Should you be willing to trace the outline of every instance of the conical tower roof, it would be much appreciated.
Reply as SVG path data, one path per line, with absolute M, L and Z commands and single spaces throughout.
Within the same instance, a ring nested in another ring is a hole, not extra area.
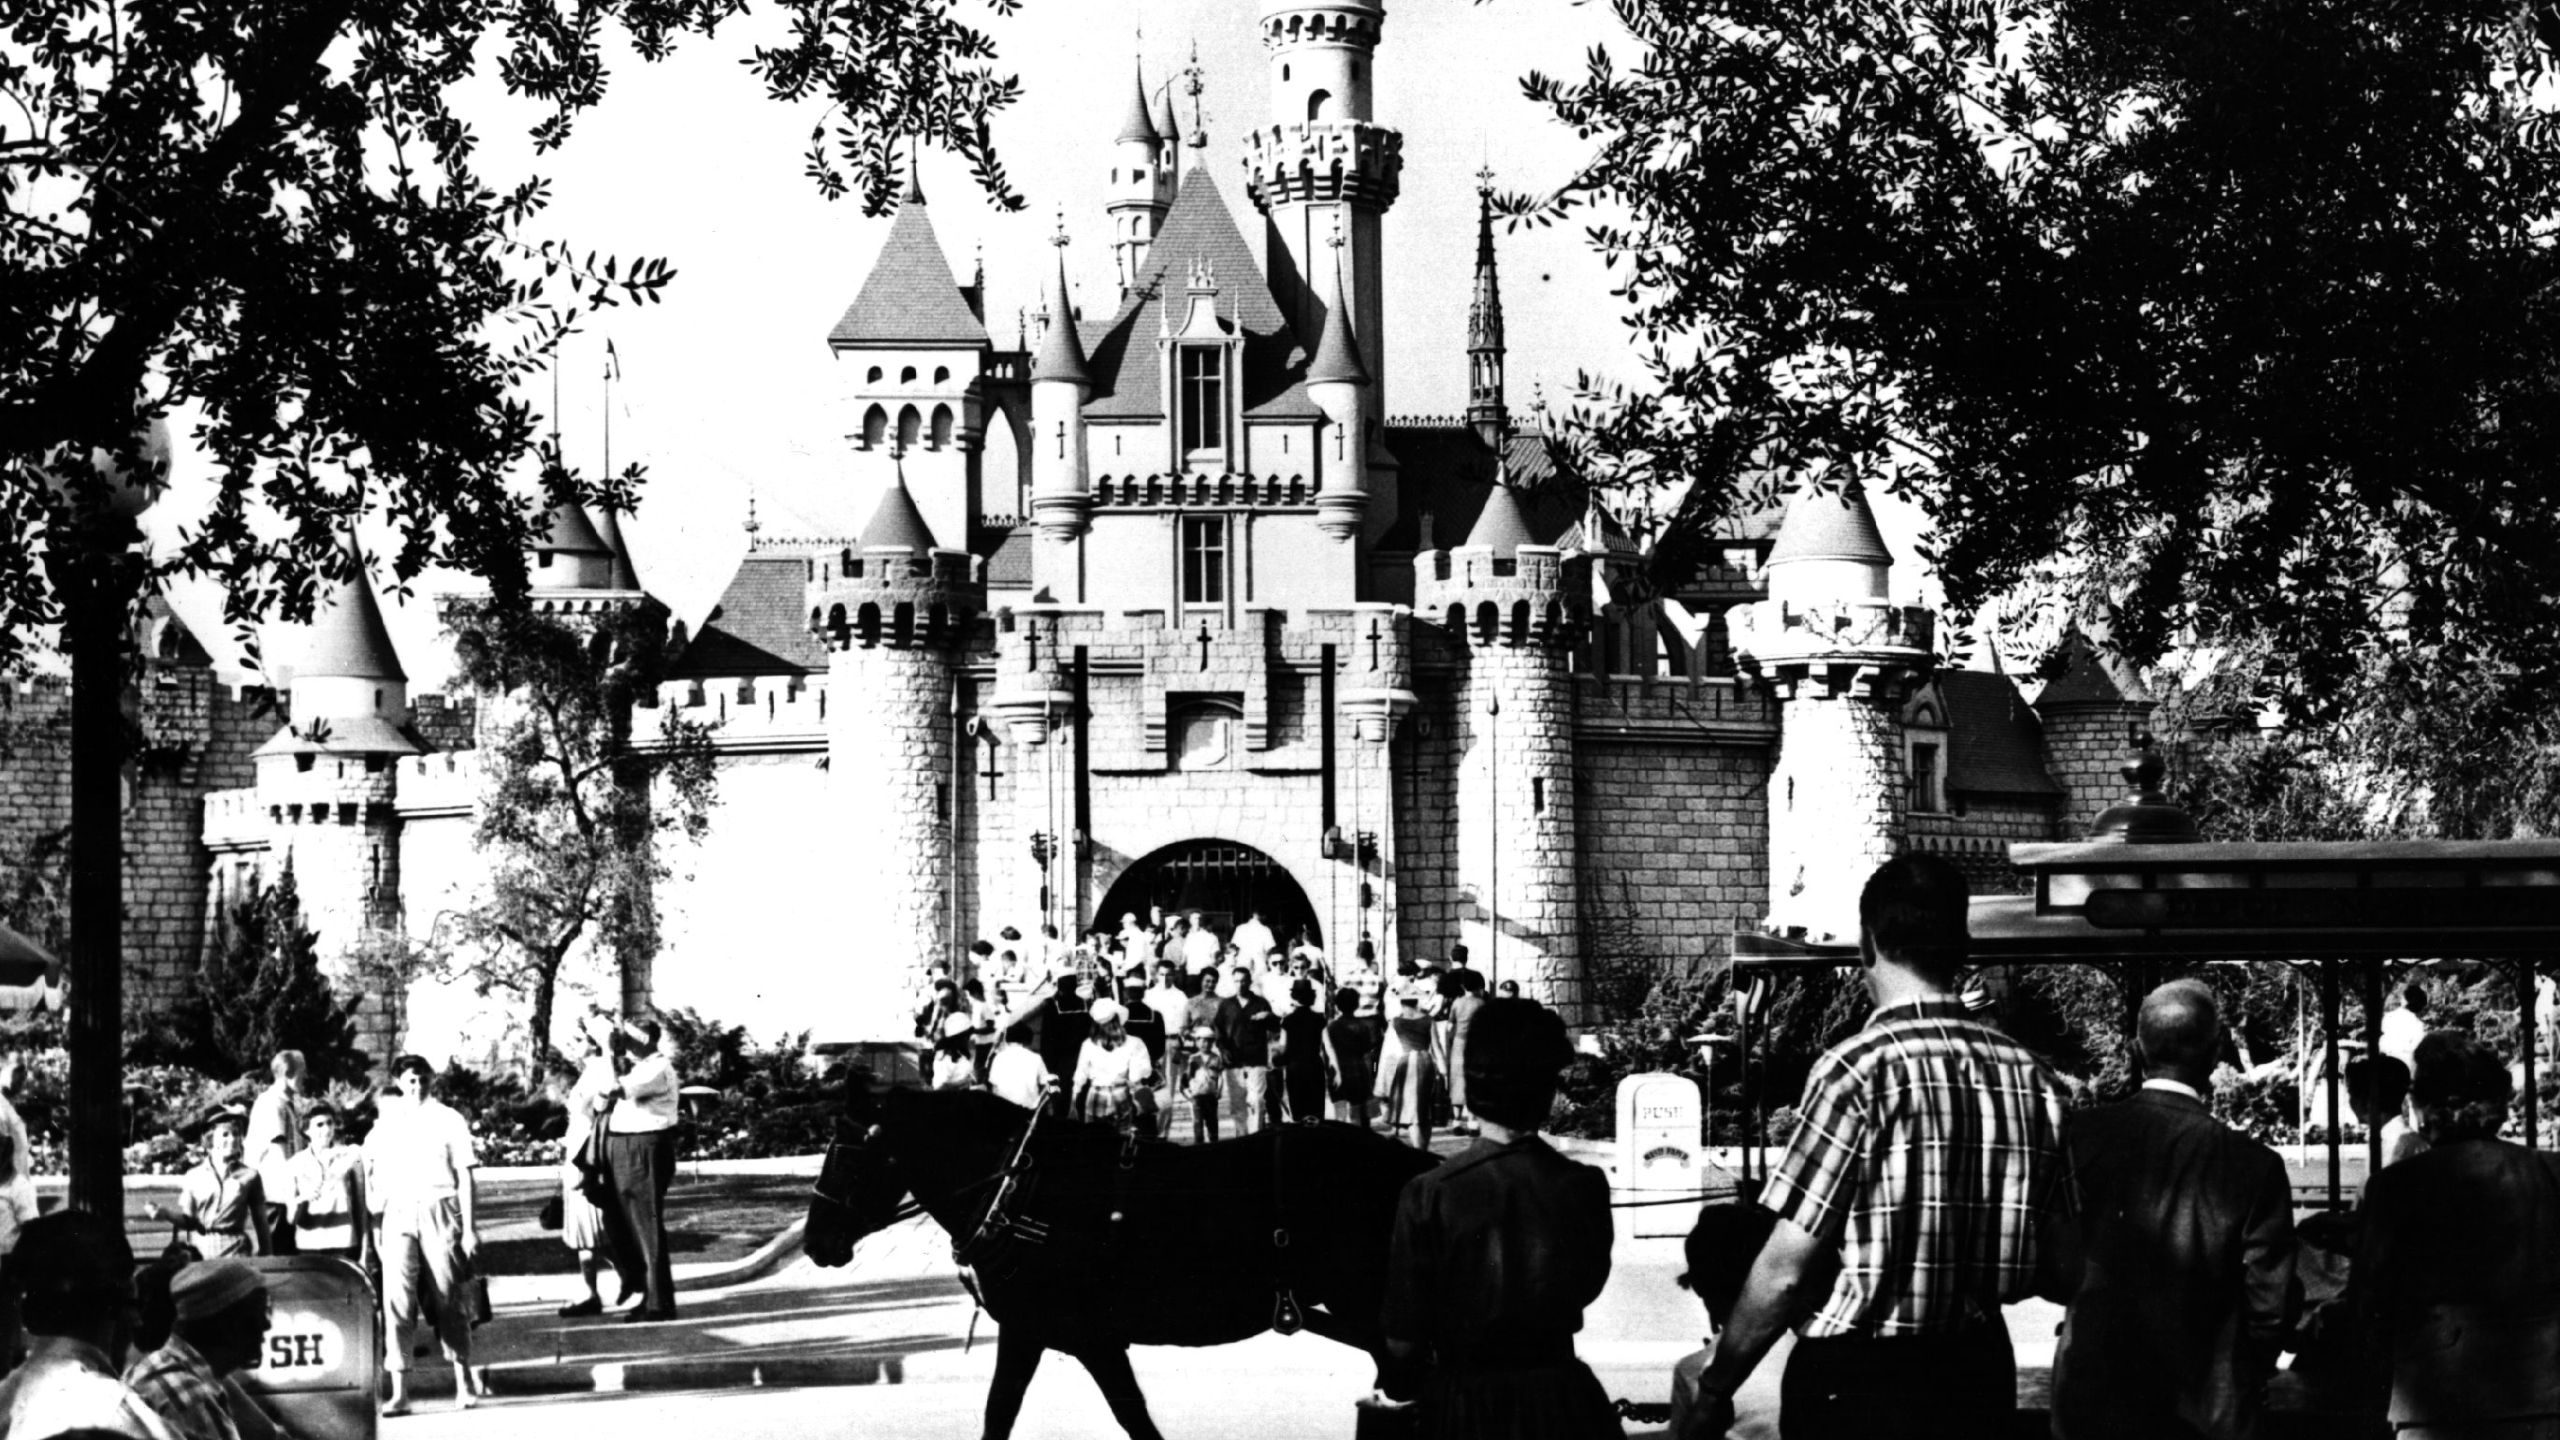
M 1318 345 L 1305 376 L 1306 383 L 1346 383 L 1365 386 L 1371 379 L 1362 361 L 1352 318 L 1342 282 L 1339 250 L 1335 256 L 1335 280 L 1332 302 L 1327 311 Z
M 1118 143 L 1138 142 L 1152 145 L 1160 143 L 1163 137 L 1151 116 L 1141 62 L 1136 68 L 1133 94 L 1116 139 Z
M 1090 386 L 1092 382 L 1067 283 L 1062 249 L 1046 305 L 1050 319 L 1034 357 L 1031 377 L 1034 382 L 1067 381 Z
M 1181 133 L 1178 126 L 1171 85 L 1169 83 L 1157 92 L 1152 124 L 1162 141 L 1169 143 L 1179 141 Z
M 609 507 L 603 507 L 593 512 L 596 533 L 613 557 L 610 584 L 615 589 L 637 591 L 640 587 L 616 511 Z
M 1498 552 L 1516 551 L 1520 546 L 1537 544 L 1520 508 L 1515 490 L 1508 482 L 1507 468 L 1498 468 L 1493 488 L 1465 543 L 1470 548 L 1488 547 Z
M 294 675 L 296 681 L 318 678 L 344 678 L 406 682 L 407 677 L 393 646 L 362 555 L 350 540 L 344 548 L 354 568 L 350 578 L 333 584 L 316 612 Z
M 892 483 L 860 535 L 860 547 L 866 550 L 899 548 L 920 554 L 938 547 L 934 536 L 915 503 L 904 479 L 902 462 L 897 462 Z
M 985 346 L 988 342 L 983 323 L 971 309 L 941 247 L 915 172 L 911 167 L 907 187 L 888 236 L 854 300 L 828 336 L 832 345 L 899 343 L 956 346 Z
M 1888 567 L 1892 562 L 1860 483 L 1853 480 L 1834 491 L 1809 482 L 1792 496 L 1765 563 L 1771 565 L 1794 561 L 1847 561 Z
M 535 545 L 536 552 L 610 557 L 617 549 L 605 541 L 582 505 L 570 498 L 555 506 L 550 514 L 544 535 Z

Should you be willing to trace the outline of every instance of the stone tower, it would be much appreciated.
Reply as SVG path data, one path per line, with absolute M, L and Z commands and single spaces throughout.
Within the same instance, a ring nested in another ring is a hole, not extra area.
M 813 998 L 849 1034 L 904 1038 L 897 1011 L 922 966 L 952 954 L 960 869 L 952 821 L 957 797 L 957 688 L 986 597 L 981 562 L 965 551 L 942 548 L 919 512 L 900 470 L 863 532 L 858 550 L 818 559 L 808 588 L 812 622 L 830 654 L 827 718 L 831 776 L 831 845 L 838 846 L 841 882 L 826 901 L 842 919 L 847 949 L 812 966 Z
M 289 723 L 255 753 L 256 795 L 271 827 L 267 863 L 275 873 L 290 866 L 299 890 L 303 924 L 317 935 L 323 962 L 341 993 L 359 996 L 359 1043 L 376 1049 L 397 1021 L 367 960 L 400 929 L 400 824 L 397 813 L 397 761 L 427 750 L 411 729 L 407 678 L 390 640 L 361 555 L 349 547 L 353 576 L 332 587 L 318 611 L 288 688 Z
M 1373 112 L 1374 58 L 1386 12 L 1379 0 L 1266 0 L 1261 18 L 1273 107 L 1270 123 L 1245 137 L 1249 195 L 1268 220 L 1267 269 L 1272 292 L 1301 340 L 1321 335 L 1324 312 L 1335 301 L 1323 290 L 1336 228 L 1348 241 L 1341 272 L 1365 369 L 1372 378 L 1371 413 L 1388 414 L 1384 380 L 1381 226 L 1400 189 L 1402 134 L 1375 122 Z
M 1458 766 L 1455 839 L 1461 938 L 1487 981 L 1518 980 L 1524 994 L 1561 1009 L 1570 1024 L 1582 1022 L 1574 771 L 1574 698 L 1568 658 L 1579 631 L 1577 585 L 1562 550 L 1534 543 L 1506 477 L 1500 476 L 1464 546 L 1416 558 L 1416 612 L 1443 624 L 1467 654 L 1456 710 Z
M 2146 726 L 2156 703 L 2137 673 L 2076 627 L 2064 637 L 2064 672 L 2046 685 L 2033 704 L 2044 727 L 2047 770 L 2064 790 L 2058 839 L 2083 839 L 2097 814 L 2123 797 L 2126 785 L 2120 773 L 2130 730 Z
M 1770 928 L 1815 939 L 1852 940 L 1858 933 L 1857 900 L 1869 873 L 1903 848 L 1907 812 L 1900 707 L 1933 667 L 1933 612 L 1889 599 L 1891 560 L 1859 484 L 1835 491 L 1809 484 L 1792 498 L 1765 565 L 1769 598 L 1730 609 L 1727 621 L 1738 666 L 1774 691 L 1781 703 L 1780 749 L 1768 783 Z
M 1069 542 L 1086 534 L 1091 514 L 1084 407 L 1094 388 L 1072 305 L 1064 264 L 1066 237 L 1062 228 L 1052 243 L 1059 247 L 1059 260 L 1043 311 L 1042 330 L 1032 358 L 1032 490 L 1029 521 L 1050 541 Z
M 1505 391 L 1506 344 L 1492 228 L 1490 167 L 1479 172 L 1479 208 L 1475 270 L 1468 325 L 1469 393 L 1466 421 L 1489 446 L 1501 447 L 1510 428 Z
M 1111 221 L 1113 254 L 1119 288 L 1124 298 L 1143 277 L 1147 253 L 1174 199 L 1175 164 L 1171 152 L 1178 147 L 1154 123 L 1142 66 L 1133 77 L 1133 93 L 1115 140 L 1115 157 L 1104 207 Z

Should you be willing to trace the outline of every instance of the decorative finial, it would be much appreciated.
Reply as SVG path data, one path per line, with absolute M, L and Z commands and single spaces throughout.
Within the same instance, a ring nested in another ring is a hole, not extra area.
M 907 203 L 921 203 L 924 199 L 920 181 L 920 167 L 919 142 L 916 137 L 909 136 L 907 186 L 902 200 Z
M 973 285 L 983 291 L 985 281 L 984 262 L 984 246 L 982 238 L 973 245 Z
M 760 531 L 761 527 L 758 514 L 757 497 L 751 481 L 748 489 L 746 518 L 743 527 L 752 545 L 754 538 Z
M 1027 350 L 1027 307 L 1017 306 L 1017 350 Z
M 1326 242 L 1328 246 L 1338 251 L 1346 244 L 1343 232 L 1340 210 L 1335 210 L 1332 215 L 1331 233 Z
M 1071 239 L 1064 221 L 1063 205 L 1059 205 L 1056 214 L 1056 229 L 1048 243 L 1061 249 L 1071 244 Z
M 1540 418 L 1542 425 L 1547 412 L 1547 404 L 1543 391 L 1543 377 L 1533 377 L 1533 385 L 1532 412 Z
M 1479 183 L 1477 191 L 1480 197 L 1489 197 L 1492 192 L 1492 184 L 1495 174 L 1488 161 L 1475 173 Z
M 1183 73 L 1186 78 L 1185 91 L 1194 101 L 1194 124 L 1191 131 L 1184 139 L 1191 148 L 1200 149 L 1206 147 L 1205 120 L 1201 97 L 1205 88 L 1203 78 L 1204 72 L 1199 60 L 1196 37 L 1190 45 L 1190 62 Z

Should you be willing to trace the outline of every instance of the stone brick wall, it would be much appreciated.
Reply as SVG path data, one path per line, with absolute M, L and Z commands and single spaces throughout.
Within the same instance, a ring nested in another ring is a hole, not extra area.
M 1489 983 L 1518 979 L 1525 995 L 1553 1005 L 1579 1024 L 1583 1005 L 1580 899 L 1577 876 L 1573 690 L 1562 650 L 1541 643 L 1479 645 L 1469 654 L 1465 700 L 1454 717 L 1456 820 L 1454 848 L 1458 934 Z
M 2051 800 L 2035 797 L 1967 797 L 1963 814 L 1913 812 L 1907 818 L 1909 848 L 1945 855 L 1962 868 L 1976 895 L 2020 892 L 2020 875 L 2009 862 L 2008 845 L 2077 837 L 2058 833 L 2057 811 Z
M 2128 752 L 2128 726 L 2146 720 L 2153 707 L 2149 703 L 2128 702 L 2116 704 L 2060 706 L 2038 710 L 2044 730 L 2047 771 L 2065 791 L 2057 822 L 2064 838 L 2082 838 L 2097 813 L 2125 798 L 2128 787 L 2118 771 Z
M 834 651 L 829 706 L 831 768 L 827 800 L 842 822 L 833 850 L 841 867 L 840 881 L 820 902 L 864 941 L 847 962 L 860 968 L 846 980 L 859 1014 L 894 1016 L 919 970 L 946 949 L 957 877 L 951 854 L 951 702 L 955 663 L 944 651 L 919 645 L 855 645 Z
M 1857 898 L 1869 873 L 1900 849 L 1905 832 L 1902 732 L 1896 701 L 1851 694 L 1825 694 L 1810 684 L 1782 703 L 1782 736 L 1769 784 L 1769 921 L 1782 932 L 1801 928 L 1808 936 L 1850 939 L 1857 934 Z
M 1767 904 L 1767 788 L 1770 760 L 1766 746 L 1649 736 L 1625 738 L 1586 735 L 1575 756 L 1586 969 L 1596 1002 L 1605 1010 L 1622 1010 L 1635 1004 L 1657 973 L 1692 968 L 1727 955 L 1732 933 L 1759 926 Z

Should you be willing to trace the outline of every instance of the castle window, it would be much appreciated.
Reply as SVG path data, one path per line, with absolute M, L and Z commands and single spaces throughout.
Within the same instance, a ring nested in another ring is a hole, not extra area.
M 552 567 L 555 559 L 554 552 L 542 551 L 537 554 L 537 568 L 548 569 Z
M 921 416 L 913 405 L 903 407 L 898 418 L 897 439 L 901 452 L 912 450 L 916 443 L 922 428 Z
M 1185 604 L 1221 604 L 1225 601 L 1226 537 L 1226 519 L 1221 516 L 1191 516 L 1182 520 L 1183 600 Z
M 952 374 L 947 367 L 938 366 L 934 369 L 932 378 L 934 383 L 938 385 L 948 383 Z
M 384 698 L 384 691 L 378 687 L 373 691 L 373 708 L 379 711 L 383 708 Z
M 1186 454 L 1217 449 L 1223 445 L 1223 349 L 1209 346 L 1188 346 L 1181 348 L 1178 400 L 1181 410 L 1181 444 Z
M 899 380 L 901 384 L 911 384 L 916 381 L 918 374 L 916 367 L 907 366 L 901 368 Z
M 314 768 L 316 758 L 314 754 L 307 752 L 295 755 L 296 769 L 298 773 L 310 773 Z
M 866 383 L 877 384 L 883 380 L 885 374 L 881 366 L 870 366 L 866 373 Z
M 1937 812 L 1944 809 L 1940 771 L 1940 748 L 1937 744 L 1915 743 L 1909 748 L 1908 807 L 1912 812 Z
M 1309 94 L 1306 107 L 1306 120 L 1311 123 L 1316 122 L 1324 118 L 1322 111 L 1331 99 L 1330 93 L 1323 90 L 1315 90 Z
M 930 444 L 937 449 L 945 448 L 951 443 L 953 426 L 953 413 L 947 405 L 936 405 L 932 415 L 930 433 Z
M 1131 177 L 1132 182 L 1144 182 L 1147 177 L 1147 172 L 1144 167 L 1139 167 L 1132 170 Z
M 864 418 L 862 432 L 864 448 L 876 448 L 885 440 L 888 426 L 888 414 L 882 406 L 875 404 L 868 408 Z
M 1532 814 L 1544 814 L 1546 807 L 1546 780 L 1542 777 L 1531 777 Z
M 366 755 L 364 767 L 366 774 L 379 774 L 386 767 L 387 757 L 379 755 Z
M 1184 771 L 1234 769 L 1239 758 L 1242 711 L 1238 698 L 1221 697 L 1184 701 L 1175 706 L 1167 729 L 1173 769 Z

